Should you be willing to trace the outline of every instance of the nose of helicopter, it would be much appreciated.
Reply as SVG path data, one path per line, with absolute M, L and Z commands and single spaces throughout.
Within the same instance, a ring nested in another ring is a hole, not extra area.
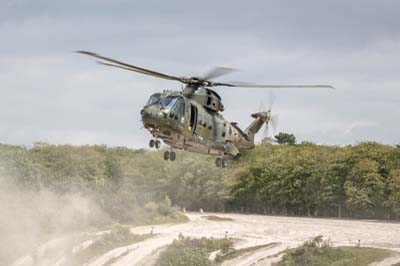
M 144 127 L 148 130 L 154 135 L 160 135 L 171 136 L 172 132 L 177 133 L 181 133 L 183 129 L 184 118 L 179 115 L 173 110 L 164 108 L 158 104 L 151 104 L 153 105 L 148 105 L 144 107 L 141 111 L 142 121 Z
M 158 127 L 162 121 L 162 120 L 166 118 L 167 114 L 162 112 L 159 106 L 155 105 L 149 105 L 144 107 L 141 111 L 142 121 L 145 127 L 149 127 L 154 128 Z
M 143 120 L 150 119 L 154 118 L 153 119 L 158 117 L 160 113 L 160 109 L 158 108 L 154 105 L 148 105 L 150 106 L 145 106 L 141 111 L 142 118 Z

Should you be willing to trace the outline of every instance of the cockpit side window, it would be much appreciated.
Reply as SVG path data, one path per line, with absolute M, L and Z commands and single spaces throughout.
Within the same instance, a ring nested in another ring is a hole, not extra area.
M 160 102 L 161 98 L 161 94 L 160 93 L 156 93 L 152 95 L 149 99 L 147 103 L 147 105 L 155 104 Z

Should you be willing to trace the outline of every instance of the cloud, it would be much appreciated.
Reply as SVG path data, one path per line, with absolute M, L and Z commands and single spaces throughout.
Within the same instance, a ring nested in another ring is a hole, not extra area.
M 90 59 L 71 52 L 80 49 L 93 50 L 109 56 L 168 73 L 179 75 L 200 75 L 215 65 L 231 66 L 242 70 L 221 80 L 240 80 L 261 83 L 331 83 L 337 87 L 337 91 L 312 90 L 276 90 L 277 98 L 274 110 L 280 114 L 280 130 L 288 130 L 303 139 L 324 143 L 341 144 L 360 140 L 377 139 L 386 143 L 397 143 L 399 130 L 396 125 L 400 112 L 397 107 L 400 97 L 400 82 L 397 71 L 400 67 L 400 20 L 397 13 L 400 7 L 399 1 L 310 1 L 298 3 L 291 1 L 214 2 L 142 1 L 97 1 L 91 0 L 66 2 L 16 0 L 2 2 L 0 17 L 0 32 L 2 39 L 0 53 L 0 141 L 26 145 L 36 140 L 75 144 L 100 142 L 112 145 L 131 145 L 135 147 L 146 147 L 150 135 L 141 130 L 139 111 L 151 93 L 165 89 L 180 89 L 180 84 L 99 66 Z M 252 121 L 249 114 L 257 109 L 261 98 L 267 102 L 268 91 L 257 89 L 244 89 L 218 88 L 226 106 L 225 117 L 246 126 Z M 379 131 L 371 128 L 366 131 L 355 128 L 344 134 L 351 125 L 360 121 L 370 121 L 379 125 Z

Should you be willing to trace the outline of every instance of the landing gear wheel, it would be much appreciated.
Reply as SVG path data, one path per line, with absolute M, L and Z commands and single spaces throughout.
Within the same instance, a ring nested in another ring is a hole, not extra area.
M 169 154 L 169 158 L 171 161 L 175 161 L 176 157 L 176 153 L 173 151 L 172 150 Z
M 227 166 L 227 160 L 224 158 L 222 158 L 221 161 L 221 167 L 224 168 Z
M 158 150 L 161 146 L 161 142 L 158 140 L 156 140 L 155 142 L 155 146 Z
M 218 157 L 217 159 L 216 157 L 215 163 L 216 167 L 221 167 L 222 163 L 222 159 Z
M 149 143 L 150 148 L 153 148 L 156 144 L 155 140 L 153 139 L 151 139 Z
M 165 151 L 163 155 L 164 160 L 166 160 L 166 161 L 170 159 L 170 152 L 169 151 Z

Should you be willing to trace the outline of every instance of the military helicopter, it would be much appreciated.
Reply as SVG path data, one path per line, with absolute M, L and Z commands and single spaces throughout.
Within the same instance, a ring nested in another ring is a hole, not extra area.
M 264 124 L 275 123 L 271 110 L 258 112 L 251 115 L 255 120 L 243 131 L 235 122 L 228 122 L 221 113 L 224 109 L 221 97 L 211 87 L 218 87 L 277 88 L 307 88 L 311 87 L 324 88 L 334 88 L 329 85 L 262 85 L 243 82 L 235 82 L 225 83 L 212 81 L 216 78 L 234 71 L 234 69 L 222 67 L 215 68 L 202 77 L 179 77 L 136 66 L 102 56 L 96 53 L 85 51 L 76 51 L 79 53 L 91 56 L 100 60 L 99 64 L 131 71 L 163 79 L 181 82 L 186 85 L 182 90 L 171 91 L 167 90 L 151 95 L 149 99 L 140 112 L 143 125 L 153 137 L 148 144 L 152 148 L 160 148 L 161 140 L 171 148 L 163 153 L 164 160 L 175 161 L 176 157 L 175 149 L 217 156 L 214 164 L 218 167 L 226 167 L 228 159 L 238 159 L 241 155 L 241 151 L 253 148 L 255 136 Z

